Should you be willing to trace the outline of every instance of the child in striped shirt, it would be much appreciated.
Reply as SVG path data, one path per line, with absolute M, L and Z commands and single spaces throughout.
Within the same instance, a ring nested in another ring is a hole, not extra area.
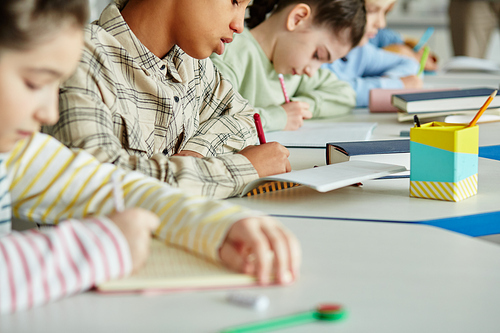
M 158 181 L 136 172 L 126 172 L 110 164 L 102 164 L 85 151 L 72 151 L 53 138 L 37 132 L 42 123 L 53 124 L 58 120 L 57 99 L 59 83 L 73 71 L 79 58 L 83 39 L 82 28 L 87 19 L 87 0 L 1 0 L 0 5 L 0 314 L 15 312 L 83 291 L 103 281 L 122 277 L 139 268 L 147 256 L 151 232 L 163 240 L 214 260 L 219 260 L 235 270 L 256 275 L 261 283 L 268 283 L 270 272 L 274 267 L 279 283 L 286 283 L 289 271 L 296 277 L 300 260 L 300 248 L 294 236 L 275 220 L 223 201 L 216 201 L 196 196 L 189 196 Z M 57 224 L 51 228 L 21 232 L 11 231 L 11 215 L 40 224 Z M 112 177 L 122 189 L 126 210 L 114 213 Z M 275 261 L 268 255 L 270 251 L 274 252 Z

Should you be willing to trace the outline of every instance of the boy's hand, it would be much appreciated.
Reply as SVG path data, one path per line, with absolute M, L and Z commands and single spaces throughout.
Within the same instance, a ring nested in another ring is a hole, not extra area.
M 304 102 L 297 101 L 293 102 L 294 101 L 287 103 L 283 104 L 282 106 L 286 112 L 287 116 L 287 123 L 284 130 L 296 130 L 303 125 L 303 120 L 312 118 L 312 113 L 309 109 L 309 104 Z
M 271 142 L 256 146 L 249 146 L 239 152 L 241 154 L 245 156 L 252 164 L 258 173 L 259 177 L 264 177 L 272 175 L 279 174 L 291 171 L 290 163 L 288 159 L 289 153 L 288 149 L 276 142 Z
M 204 156 L 197 152 L 188 150 L 183 150 L 178 153 L 173 155 L 174 156 L 190 156 L 199 158 L 203 158 Z
M 266 284 L 270 283 L 270 277 L 274 273 L 277 283 L 284 284 L 290 283 L 298 278 L 301 261 L 301 250 L 299 242 L 293 234 L 289 231 L 278 221 L 270 217 L 263 216 L 243 219 L 237 222 L 230 228 L 224 241 L 219 250 L 219 254 L 221 259 L 226 265 L 234 270 L 248 274 L 256 275 L 260 284 Z
M 400 78 L 402 81 L 406 89 L 411 88 L 415 89 L 418 88 L 422 88 L 423 84 L 423 81 L 419 76 L 415 75 L 411 75 L 413 76 L 409 76 Z
M 120 212 L 111 214 L 109 217 L 118 227 L 126 239 L 128 243 L 131 255 L 132 261 L 133 272 L 136 272 L 145 262 L 149 254 L 149 248 L 152 234 L 158 227 L 160 222 L 158 217 L 149 211 L 139 208 L 133 208 Z

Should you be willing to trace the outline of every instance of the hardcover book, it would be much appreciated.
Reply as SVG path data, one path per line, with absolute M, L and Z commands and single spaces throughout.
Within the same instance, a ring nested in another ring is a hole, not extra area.
M 478 110 L 495 89 L 489 88 L 476 88 L 472 89 L 467 89 L 451 90 L 431 92 L 427 92 L 392 95 L 392 105 L 403 111 L 411 114 L 418 113 L 436 112 L 462 110 Z M 497 98 L 492 101 L 490 105 L 491 108 L 500 107 L 500 99 Z

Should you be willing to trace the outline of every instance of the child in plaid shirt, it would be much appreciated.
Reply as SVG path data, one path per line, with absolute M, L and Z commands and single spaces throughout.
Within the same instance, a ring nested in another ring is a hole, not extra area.
M 259 177 L 290 171 L 287 149 L 275 142 L 253 147 L 257 140 L 253 116 L 254 110 L 219 72 L 208 57 L 214 52 L 223 54 L 225 43 L 231 43 L 234 33 L 242 33 L 245 9 L 250 0 L 143 1 L 131 0 L 112 3 L 104 10 L 99 19 L 85 29 L 85 47 L 83 56 L 75 74 L 62 85 L 60 96 L 60 119 L 58 124 L 42 129 L 70 147 L 84 148 L 102 162 L 109 162 L 130 170 L 136 170 L 192 193 L 222 198 L 238 195 L 247 183 Z

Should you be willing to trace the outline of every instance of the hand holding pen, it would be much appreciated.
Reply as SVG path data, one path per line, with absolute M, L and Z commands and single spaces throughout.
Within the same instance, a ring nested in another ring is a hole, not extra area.
M 284 78 L 282 74 L 278 74 L 279 79 L 283 94 L 285 99 L 285 104 L 281 105 L 285 111 L 287 115 L 287 122 L 285 126 L 284 130 L 296 130 L 300 128 L 303 124 L 304 119 L 308 119 L 312 118 L 312 113 L 309 109 L 309 104 L 305 102 L 295 101 L 290 101 L 285 85 Z
M 290 161 L 288 161 L 289 151 L 283 146 L 277 142 L 273 142 L 267 143 L 265 137 L 260 115 L 257 113 L 254 114 L 254 120 L 260 145 L 254 146 L 249 146 L 239 152 L 241 154 L 245 156 L 251 163 L 258 173 L 259 177 L 264 177 L 291 171 Z

